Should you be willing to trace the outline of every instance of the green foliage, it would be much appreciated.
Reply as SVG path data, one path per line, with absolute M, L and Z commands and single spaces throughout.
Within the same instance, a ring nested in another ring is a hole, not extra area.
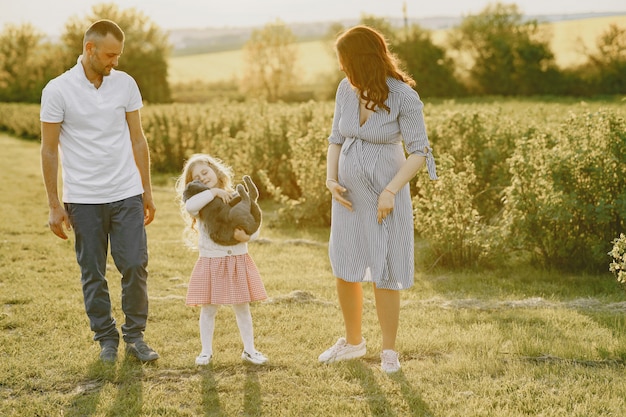
M 261 29 L 253 30 L 251 37 L 244 47 L 247 63 L 242 86 L 245 92 L 252 96 L 274 102 L 288 96 L 292 93 L 297 82 L 297 50 L 295 44 L 297 39 L 289 27 L 279 20 L 269 24 Z
M 167 59 L 171 50 L 167 34 L 139 10 L 132 8 L 122 10 L 114 3 L 101 3 L 93 6 L 91 14 L 81 18 L 75 16 L 66 23 L 61 39 L 65 48 L 65 54 L 61 60 L 65 65 L 65 69 L 75 65 L 77 57 L 82 53 L 84 33 L 91 24 L 97 20 L 104 19 L 109 19 L 114 21 L 121 27 L 125 34 L 124 52 L 119 61 L 119 69 L 128 73 L 135 79 L 142 93 L 143 99 L 148 102 L 162 103 L 171 101 L 171 94 L 167 80 Z
M 526 128 L 523 124 L 516 123 L 515 119 L 510 117 L 503 117 L 502 110 L 491 106 L 478 109 L 467 109 L 460 111 L 444 111 L 433 116 L 434 120 L 429 125 L 429 136 L 432 142 L 439 148 L 450 154 L 457 162 L 456 170 L 475 172 L 477 177 L 468 186 L 476 208 L 482 218 L 491 222 L 502 210 L 501 195 L 504 189 L 510 182 L 507 159 L 512 153 L 514 149 L 515 138 L 523 134 Z M 466 156 L 472 164 L 472 169 L 465 166 Z
M 626 124 L 624 117 L 608 111 L 603 111 L 592 114 L 571 115 L 558 131 L 551 134 L 535 133 L 519 140 L 510 162 L 512 175 L 511 185 L 506 191 L 506 207 L 512 223 L 512 238 L 518 241 L 521 247 L 531 252 L 537 261 L 547 266 L 568 270 L 605 270 L 608 245 L 615 235 L 626 229 Z
M 240 90 L 239 84 L 236 80 L 215 82 L 204 82 L 196 80 L 186 82 L 173 84 L 171 85 L 172 95 L 172 101 L 175 103 L 205 103 L 211 101 L 221 100 L 232 101 L 243 101 L 246 97 Z
M 332 106 L 329 102 L 321 103 L 312 102 L 295 105 L 280 103 L 272 104 L 259 100 L 244 103 L 224 101 L 219 101 L 203 105 L 170 105 L 148 106 L 143 113 L 143 125 L 150 144 L 153 170 L 160 172 L 178 172 L 186 158 L 194 153 L 205 152 L 220 158 L 233 167 L 237 175 L 250 174 L 259 187 L 262 195 L 268 192 L 264 184 L 271 188 L 280 187 L 280 193 L 290 199 L 300 199 L 305 192 L 300 186 L 300 175 L 305 175 L 293 157 L 294 147 L 304 157 L 299 150 L 296 138 L 314 135 L 321 130 L 325 132 L 322 138 L 328 137 L 326 131 L 332 119 Z M 321 122 L 325 118 L 327 123 Z
M 442 152 L 437 159 L 438 164 L 439 180 L 432 181 L 425 175 L 418 175 L 417 180 L 418 195 L 413 199 L 415 226 L 417 233 L 428 242 L 436 263 L 448 268 L 470 268 L 488 263 L 489 256 L 496 255 L 497 242 L 499 235 L 494 227 L 490 227 L 483 222 L 475 205 L 471 187 L 477 181 L 471 156 L 465 156 L 462 164 L 457 164 L 453 156 Z
M 359 24 L 365 25 L 373 28 L 380 32 L 384 37 L 389 45 L 394 45 L 397 41 L 398 37 L 395 29 L 387 19 L 379 17 L 373 15 L 363 14 L 360 19 Z
M 621 284 L 626 284 L 626 235 L 622 232 L 619 237 L 620 238 L 615 238 L 612 242 L 613 246 L 611 251 L 608 253 L 612 260 L 609 266 L 609 271 L 613 273 Z
M 0 131 L 6 131 L 18 137 L 28 139 L 40 139 L 40 125 L 39 116 L 40 106 L 36 104 L 10 103 L 0 103 Z
M 344 75 L 332 66 L 310 75 L 312 65 L 307 65 L 306 71 L 298 66 L 300 59 L 293 34 L 280 20 L 256 31 L 246 46 L 248 61 L 243 79 L 232 78 L 223 85 L 193 84 L 207 74 L 206 64 L 198 64 L 196 75 L 185 72 L 173 87 L 168 84 L 168 61 L 171 51 L 167 34 L 136 8 L 120 9 L 113 3 L 103 3 L 93 7 L 91 13 L 84 17 L 75 16 L 67 21 L 59 45 L 46 42 L 42 34 L 30 25 L 17 26 L 7 25 L 0 35 L 0 101 L 39 102 L 42 88 L 47 82 L 75 64 L 82 49 L 82 40 L 85 29 L 96 19 L 107 18 L 117 21 L 127 35 L 124 54 L 120 61 L 120 69 L 129 73 L 137 80 L 145 101 L 152 103 L 181 102 L 203 102 L 217 98 L 240 100 L 246 95 L 271 101 L 304 102 L 313 99 L 333 99 L 338 81 Z M 587 62 L 575 68 L 558 68 L 549 45 L 549 25 L 539 25 L 537 21 L 524 19 L 517 6 L 497 3 L 484 9 L 480 14 L 465 16 L 447 44 L 435 46 L 428 32 L 416 27 L 397 28 L 384 18 L 364 15 L 359 22 L 377 28 L 388 38 L 391 50 L 398 55 L 406 69 L 417 81 L 417 91 L 424 97 L 451 97 L 493 95 L 536 95 L 540 94 L 582 96 L 625 93 L 624 29 L 613 24 L 597 40 L 597 52 L 587 53 Z M 330 47 L 342 25 L 335 22 L 324 39 Z M 243 61 L 240 51 L 234 51 L 236 59 L 229 58 L 228 63 Z
M 465 18 L 457 29 L 452 44 L 457 51 L 469 52 L 472 61 L 469 70 L 469 81 L 473 94 L 522 95 L 543 94 L 551 92 L 542 88 L 551 86 L 545 82 L 547 77 L 556 70 L 554 57 L 546 39 L 542 39 L 537 21 L 525 21 L 517 5 L 496 3 L 486 7 L 482 13 Z
M 611 258 L 611 262 L 609 265 L 609 269 L 615 276 L 620 283 L 626 284 L 626 236 L 624 233 L 620 233 L 619 237 L 614 239 L 612 243 L 613 247 L 609 253 L 609 255 Z
M 20 26 L 6 25 L 0 35 L 0 101 L 9 102 L 24 102 L 35 103 L 40 101 L 41 91 L 47 81 L 57 74 L 63 71 L 57 58 L 58 49 L 44 41 L 44 35 L 40 33 L 30 24 L 25 24 Z
M 537 264 L 563 269 L 606 270 L 606 256 L 611 239 L 624 230 L 626 159 L 624 110 L 620 103 L 574 103 L 506 102 L 501 100 L 496 103 L 428 103 L 424 109 L 426 122 L 442 179 L 432 183 L 421 173 L 412 185 L 415 200 L 417 232 L 429 241 L 430 251 L 424 253 L 425 262 L 457 267 L 507 264 L 509 256 L 519 253 L 526 258 L 528 252 Z M 330 197 L 324 185 L 327 138 L 332 118 L 332 101 L 295 104 L 271 103 L 260 100 L 245 102 L 219 100 L 207 104 L 187 105 L 147 105 L 142 111 L 144 129 L 149 142 L 153 172 L 173 176 L 178 175 L 186 158 L 197 152 L 208 152 L 232 165 L 238 178 L 249 173 L 260 188 L 262 201 L 274 200 L 278 208 L 270 222 L 302 226 L 329 225 Z M 0 128 L 24 137 L 39 138 L 38 105 L 0 104 Z
M 530 251 L 534 258 L 549 265 L 549 260 L 555 258 L 561 247 L 561 238 L 567 234 L 568 222 L 564 225 L 558 222 L 552 224 L 552 219 L 558 219 L 558 215 L 567 216 L 569 212 L 561 209 L 563 202 L 560 194 L 553 189 L 549 177 L 549 165 L 555 152 L 550 152 L 555 144 L 544 135 L 538 133 L 530 137 L 523 137 L 518 143 L 514 154 L 509 161 L 513 175 L 511 185 L 506 194 L 507 218 L 513 219 L 511 233 L 513 247 L 517 245 Z
M 335 64 L 324 71 L 317 77 L 319 87 L 317 87 L 317 99 L 322 100 L 333 100 L 337 91 L 337 87 L 340 82 L 345 76 L 338 63 L 335 48 L 335 42 L 337 38 L 346 28 L 341 23 L 337 22 L 330 25 L 325 35 L 322 40 L 325 48 Z
M 330 212 L 331 200 L 324 184 L 326 176 L 325 172 L 328 130 L 328 123 L 331 119 L 327 111 L 323 111 L 313 103 L 300 105 L 302 117 L 301 122 L 293 129 L 288 132 L 287 137 L 290 148 L 291 159 L 283 162 L 289 165 L 299 192 L 295 198 L 291 198 L 284 193 L 280 185 L 274 185 L 265 171 L 261 171 L 263 182 L 279 206 L 277 213 L 279 224 L 289 224 L 319 226 L 318 225 L 326 226 L 330 224 Z
M 590 82 L 595 88 L 593 90 L 601 94 L 621 94 L 626 93 L 626 28 L 620 27 L 616 25 L 611 25 L 608 29 L 598 37 L 597 44 L 597 53 L 588 54 L 589 62 L 588 66 Z
M 457 97 L 465 94 L 464 88 L 454 75 L 454 63 L 452 59 L 446 56 L 446 50 L 434 44 L 431 36 L 431 32 L 423 29 L 418 26 L 412 26 L 405 37 L 401 37 L 393 46 L 393 50 L 404 65 L 405 69 L 415 80 L 417 84 L 415 88 L 422 97 Z

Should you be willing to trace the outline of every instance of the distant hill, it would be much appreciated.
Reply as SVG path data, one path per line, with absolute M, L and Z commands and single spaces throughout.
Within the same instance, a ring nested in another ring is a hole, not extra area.
M 256 27 L 232 28 L 231 27 L 215 28 L 177 29 L 170 31 L 170 41 L 174 47 L 172 56 L 180 56 L 234 50 L 240 49 L 247 41 Z M 300 41 L 307 41 L 319 39 L 327 34 L 330 26 L 335 23 L 340 23 L 346 27 L 357 24 L 359 20 L 345 20 L 340 22 L 334 21 L 294 24 L 288 24 L 292 31 Z M 445 30 L 457 26 L 464 17 L 449 17 L 443 16 L 428 18 L 409 18 L 407 24 L 412 25 L 418 25 L 426 29 L 435 30 Z M 600 13 L 544 15 L 528 16 L 528 19 L 535 19 L 541 22 L 554 22 L 578 20 L 626 14 L 626 10 L 622 13 Z M 405 24 L 402 17 L 388 20 L 394 27 L 401 27 Z
M 241 77 L 246 64 L 242 46 L 247 40 L 253 28 L 248 28 L 247 32 L 241 29 L 219 30 L 211 29 L 179 32 L 188 42 L 191 35 L 196 36 L 195 46 L 198 50 L 211 47 L 214 51 L 180 54 L 172 56 L 169 60 L 169 80 L 173 83 L 191 83 L 195 81 L 210 83 L 235 80 Z M 598 15 L 587 15 L 576 19 L 571 16 L 550 19 L 546 16 L 536 18 L 544 23 L 551 36 L 550 46 L 555 55 L 556 63 L 563 68 L 583 63 L 586 58 L 585 52 L 594 50 L 597 37 L 613 23 L 626 28 L 626 12 L 622 14 Z M 304 82 L 314 82 L 319 76 L 332 70 L 337 64 L 336 59 L 327 43 L 321 40 L 329 24 L 321 25 L 296 25 L 293 29 L 302 41 L 298 43 L 298 59 L 295 64 Z M 455 25 L 450 18 L 446 24 L 443 19 L 438 22 L 445 28 L 441 29 L 433 29 L 433 42 L 444 46 L 450 29 Z M 185 43 L 186 52 L 190 50 L 190 43 Z M 433 20 L 429 19 L 430 24 L 436 24 Z

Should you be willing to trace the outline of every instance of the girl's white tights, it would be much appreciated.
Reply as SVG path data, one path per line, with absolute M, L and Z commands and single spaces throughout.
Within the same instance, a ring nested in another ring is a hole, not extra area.
M 215 324 L 215 317 L 218 311 L 219 305 L 204 305 L 201 307 L 199 323 L 200 331 L 200 336 L 202 347 L 201 355 L 212 356 L 212 346 Z M 232 306 L 236 316 L 236 319 L 245 351 L 249 353 L 255 352 L 254 337 L 251 313 L 249 303 L 237 304 Z
M 201 307 L 199 322 L 200 332 L 200 336 L 202 348 L 201 356 L 204 355 L 210 357 L 212 356 L 212 342 L 215 325 L 215 317 L 219 306 L 207 304 Z

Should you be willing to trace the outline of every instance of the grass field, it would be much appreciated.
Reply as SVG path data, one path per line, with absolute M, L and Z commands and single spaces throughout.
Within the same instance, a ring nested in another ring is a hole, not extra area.
M 588 416 L 626 416 L 626 294 L 611 275 L 565 275 L 528 268 L 505 271 L 417 271 L 415 287 L 402 293 L 402 312 L 398 344 L 403 370 L 390 377 L 379 370 L 380 336 L 370 287 L 365 287 L 364 334 L 369 346 L 365 358 L 329 366 L 317 364 L 317 356 L 343 332 L 327 255 L 327 229 L 263 228 L 263 239 L 249 246 L 263 276 L 270 299 L 252 306 L 257 347 L 271 358 L 269 367 L 246 366 L 240 360 L 241 344 L 232 311 L 224 307 L 217 316 L 213 364 L 206 368 L 195 367 L 194 360 L 200 348 L 197 325 L 198 310 L 184 306 L 187 278 L 197 255 L 181 245 L 181 225 L 170 176 L 155 178 L 156 220 L 148 227 L 150 258 L 150 316 L 145 339 L 162 355 L 154 365 L 142 365 L 122 355 L 115 367 L 101 365 L 84 311 L 72 241 L 61 241 L 47 230 L 47 207 L 40 174 L 38 145 L 0 134 L 0 411 L 1 417 L 36 416 L 423 416 L 451 417 Z M 121 322 L 119 278 L 111 262 L 108 273 L 117 320 Z
M 578 20 L 565 21 L 553 23 L 548 25 L 551 29 L 553 34 L 551 45 L 552 49 L 555 53 L 556 61 L 559 66 L 564 67 L 585 63 L 585 53 L 588 51 L 596 51 L 596 46 L 597 38 L 608 29 L 611 24 L 615 24 L 626 29 L 626 15 L 620 16 L 602 17 Z
M 245 64 L 245 58 L 242 50 L 220 52 L 174 57 L 169 60 L 169 78 L 171 83 L 187 83 L 195 80 L 210 83 L 240 79 L 242 77 Z M 319 73 L 331 70 L 333 65 L 337 66 L 335 59 L 321 40 L 298 43 L 298 60 L 296 64 L 305 82 L 313 81 Z
M 555 22 L 546 24 L 552 35 L 551 47 L 555 54 L 557 63 L 562 67 L 566 67 L 584 62 L 586 49 L 594 51 L 597 37 L 608 28 L 610 24 L 616 24 L 626 28 L 626 15 L 614 16 Z M 242 50 L 174 57 L 169 60 L 169 78 L 171 83 L 189 83 L 195 80 L 212 83 L 222 81 L 228 81 L 241 78 L 245 62 Z M 298 63 L 303 79 L 308 82 L 313 81 L 319 73 L 327 73 L 337 65 L 335 58 L 321 40 L 298 43 Z M 446 30 L 433 31 L 433 39 L 437 44 L 445 45 Z

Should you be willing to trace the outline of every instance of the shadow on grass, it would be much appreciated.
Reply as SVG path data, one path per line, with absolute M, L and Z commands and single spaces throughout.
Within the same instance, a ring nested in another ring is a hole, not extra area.
M 202 371 L 201 390 L 202 400 L 202 404 L 205 416 L 223 416 L 226 415 L 222 412 L 218 392 L 217 383 L 214 377 L 213 372 L 212 365 L 208 365 Z
M 417 390 L 413 388 L 407 379 L 402 370 L 388 376 L 399 385 L 402 394 L 409 407 L 412 416 L 418 417 L 434 417 L 433 413 L 425 402 L 421 398 Z
M 219 417 L 228 415 L 222 410 L 219 398 L 217 382 L 215 379 L 212 365 L 208 365 L 202 372 L 202 384 L 201 389 L 203 410 L 205 416 Z M 244 397 L 243 400 L 243 415 L 248 416 L 262 416 L 262 398 L 258 374 L 258 367 L 248 366 L 246 372 L 246 378 L 243 390 Z
M 244 402 L 243 407 L 245 416 L 262 416 L 262 406 L 261 389 L 258 376 L 258 367 L 252 366 L 247 366 L 246 375 L 246 379 L 244 387 Z
M 357 379 L 363 388 L 372 416 L 390 417 L 404 414 L 395 410 L 376 381 L 376 377 L 370 367 L 359 361 L 347 361 L 346 367 L 352 379 Z M 426 404 L 420 397 L 419 393 L 414 389 L 401 371 L 389 376 L 390 378 L 399 385 L 402 394 L 409 407 L 411 416 L 420 417 L 430 417 L 434 416 Z
M 626 365 L 626 316 L 623 312 L 589 311 L 580 311 L 580 313 L 591 319 L 599 326 L 610 331 L 614 338 L 618 340 L 617 346 L 613 351 L 606 348 L 598 347 L 598 352 L 603 359 L 602 363 L 610 363 Z
M 108 383 L 114 383 L 116 372 L 116 363 L 104 364 L 98 359 L 91 364 L 87 369 L 85 381 L 82 382 L 76 390 L 76 393 L 69 406 L 63 415 L 70 417 L 77 417 L 90 416 L 96 413 L 101 391 L 104 385 Z
M 422 277 L 418 283 L 438 294 L 464 298 L 522 299 L 526 298 L 539 297 L 562 301 L 593 298 L 608 302 L 617 302 L 626 300 L 626 292 L 618 290 L 617 282 L 610 274 L 573 274 L 534 268 L 530 266 L 525 266 L 506 270 L 448 271 L 442 269 L 429 273 Z
M 105 415 L 112 417 L 123 416 L 133 417 L 141 415 L 143 404 L 143 365 L 137 359 L 126 356 L 122 362 L 118 372 L 117 383 L 117 391 L 114 403 Z
M 125 358 L 117 370 L 117 363 L 105 364 L 98 360 L 94 361 L 87 369 L 86 380 L 77 388 L 77 392 L 65 412 L 64 416 L 75 417 L 83 417 L 102 414 L 98 407 L 102 390 L 108 383 L 117 386 L 117 392 L 112 405 L 106 412 L 105 416 L 117 417 L 126 416 L 131 417 L 140 416 L 143 404 L 142 391 L 143 367 L 141 363 L 132 358 Z

